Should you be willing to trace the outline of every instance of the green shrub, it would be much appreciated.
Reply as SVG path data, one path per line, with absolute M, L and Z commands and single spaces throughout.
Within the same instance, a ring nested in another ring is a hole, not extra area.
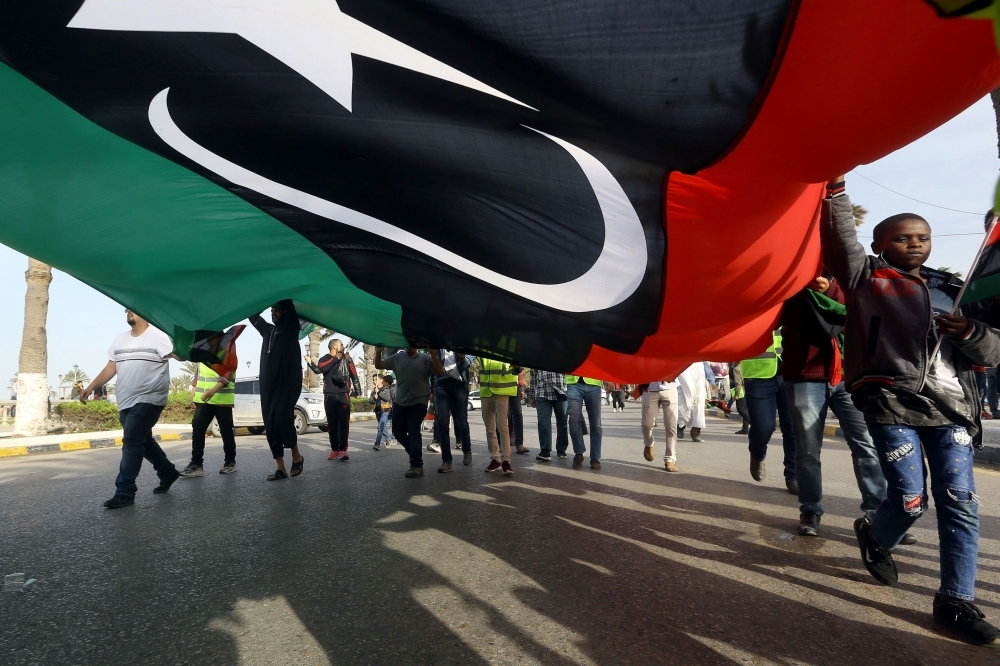
M 194 408 L 191 399 L 191 394 L 187 391 L 182 391 L 169 394 L 167 403 L 160 417 L 159 422 L 163 423 L 178 424 L 189 424 L 193 418 L 194 412 Z
M 351 406 L 352 412 L 357 413 L 371 412 L 374 411 L 374 405 L 366 398 L 356 397 L 351 399 Z
M 87 432 L 116 430 L 121 428 L 116 405 L 106 401 L 94 401 L 84 404 L 77 401 L 70 401 L 54 404 L 53 411 L 70 432 Z

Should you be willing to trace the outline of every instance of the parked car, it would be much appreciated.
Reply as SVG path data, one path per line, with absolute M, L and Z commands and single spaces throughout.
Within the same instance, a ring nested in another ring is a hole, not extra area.
M 234 427 L 247 427 L 251 434 L 258 435 L 264 433 L 264 427 L 260 402 L 260 386 L 259 377 L 237 378 L 235 385 L 235 400 L 233 416 Z M 327 426 L 323 394 L 303 390 L 294 408 L 294 423 L 296 431 L 299 435 L 305 434 L 312 425 L 323 430 Z M 220 434 L 218 424 L 213 420 L 211 427 L 213 434 L 217 436 Z
M 468 405 L 468 409 L 471 411 L 481 409 L 481 400 L 480 393 L 479 389 L 469 392 Z

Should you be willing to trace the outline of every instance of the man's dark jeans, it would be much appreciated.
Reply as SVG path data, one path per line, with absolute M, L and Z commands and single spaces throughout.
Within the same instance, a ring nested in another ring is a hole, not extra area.
M 556 453 L 566 453 L 569 445 L 567 420 L 568 410 L 568 400 L 552 400 L 536 398 L 537 425 L 541 456 L 550 455 L 552 446 L 552 415 L 555 414 L 556 426 Z
M 1000 412 L 998 412 L 998 396 L 997 373 L 997 368 L 989 368 L 986 372 L 986 398 L 992 418 L 1000 418 Z
M 191 465 L 203 466 L 203 459 L 205 447 L 206 432 L 214 418 L 218 423 L 223 446 L 225 462 L 235 462 L 236 446 L 233 419 L 233 406 L 216 405 L 204 403 L 196 403 L 194 416 L 192 420 L 192 450 Z
M 796 445 L 793 427 L 793 420 L 784 385 L 783 379 L 780 375 L 769 379 L 744 379 L 745 395 L 750 416 L 749 441 L 749 450 L 752 458 L 762 460 L 766 458 L 768 444 L 776 428 L 776 412 L 780 423 L 784 453 L 783 463 L 785 481 L 792 481 L 796 479 L 795 460 Z
M 423 468 L 422 453 L 422 448 L 421 426 L 427 412 L 427 403 L 405 406 L 393 403 L 392 411 L 392 423 L 394 436 L 401 443 L 408 454 L 411 468 Z
M 116 495 L 134 498 L 137 491 L 136 480 L 144 458 L 152 464 L 161 482 L 172 482 L 178 473 L 176 469 L 153 437 L 152 430 L 164 407 L 145 403 L 138 403 L 131 407 L 120 411 L 119 418 L 124 431 L 120 471 L 116 481 Z
M 442 425 L 439 434 L 439 443 L 441 447 L 442 461 L 451 463 L 453 459 L 450 437 L 449 419 L 454 419 L 456 440 L 461 443 L 463 454 L 471 453 L 471 438 L 468 420 L 468 387 L 464 382 L 452 379 L 439 379 L 435 384 L 434 392 L 436 409 L 435 420 L 441 419 Z

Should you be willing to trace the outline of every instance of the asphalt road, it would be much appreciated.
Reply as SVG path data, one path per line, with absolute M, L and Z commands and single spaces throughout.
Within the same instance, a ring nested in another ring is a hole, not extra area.
M 210 439 L 205 478 L 179 481 L 167 495 L 152 495 L 156 476 L 144 465 L 136 506 L 109 512 L 100 505 L 112 495 L 119 450 L 94 450 L 0 461 L 0 573 L 22 572 L 39 580 L 28 592 L 0 594 L 0 664 L 600 664 L 996 664 L 1000 650 L 963 645 L 934 631 L 928 610 L 937 584 L 937 536 L 933 510 L 915 528 L 920 544 L 896 552 L 902 581 L 895 589 L 877 586 L 861 568 L 851 527 L 860 503 L 846 447 L 830 441 L 824 453 L 827 499 L 821 539 L 796 537 L 797 500 L 785 492 L 780 473 L 780 447 L 772 441 L 769 478 L 760 485 L 749 477 L 745 438 L 733 435 L 737 423 L 710 419 L 703 444 L 681 444 L 678 475 L 643 460 L 636 405 L 621 414 L 605 413 L 604 470 L 571 470 L 569 459 L 539 465 L 533 412 L 525 410 L 529 456 L 515 456 L 512 479 L 482 473 L 487 460 L 480 413 L 473 413 L 474 465 L 437 475 L 438 455 L 428 454 L 424 479 L 403 479 L 408 464 L 401 447 L 372 452 L 373 423 L 353 424 L 350 462 L 327 462 L 325 434 L 314 431 L 303 438 L 306 467 L 302 477 L 268 484 L 272 464 L 262 437 L 238 437 L 238 474 L 220 477 L 221 445 Z M 1000 472 L 985 467 L 976 472 L 983 513 L 978 603 L 994 622 L 1000 621 Z M 189 442 L 165 446 L 179 467 L 187 462 Z

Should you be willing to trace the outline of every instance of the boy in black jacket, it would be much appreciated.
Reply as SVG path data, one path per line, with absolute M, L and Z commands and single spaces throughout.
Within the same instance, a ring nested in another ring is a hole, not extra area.
M 893 586 L 899 578 L 890 552 L 926 509 L 928 500 L 926 476 L 929 471 L 937 512 L 940 543 L 941 584 L 933 605 L 933 619 L 976 645 L 1000 641 L 1000 633 L 973 603 L 979 539 L 978 501 L 973 478 L 973 446 L 981 446 L 980 402 L 972 365 L 994 365 L 1000 362 L 1000 331 L 972 317 L 976 310 L 965 305 L 957 315 L 950 315 L 960 285 L 953 276 L 923 266 L 931 251 L 931 231 L 927 222 L 915 214 L 900 214 L 886 219 L 873 229 L 872 256 L 867 256 L 858 241 L 851 204 L 842 178 L 828 184 L 822 210 L 821 233 L 825 263 L 846 292 L 845 381 L 855 403 L 863 412 L 888 485 L 887 496 L 871 521 L 859 517 L 854 526 L 865 567 L 878 582 Z

